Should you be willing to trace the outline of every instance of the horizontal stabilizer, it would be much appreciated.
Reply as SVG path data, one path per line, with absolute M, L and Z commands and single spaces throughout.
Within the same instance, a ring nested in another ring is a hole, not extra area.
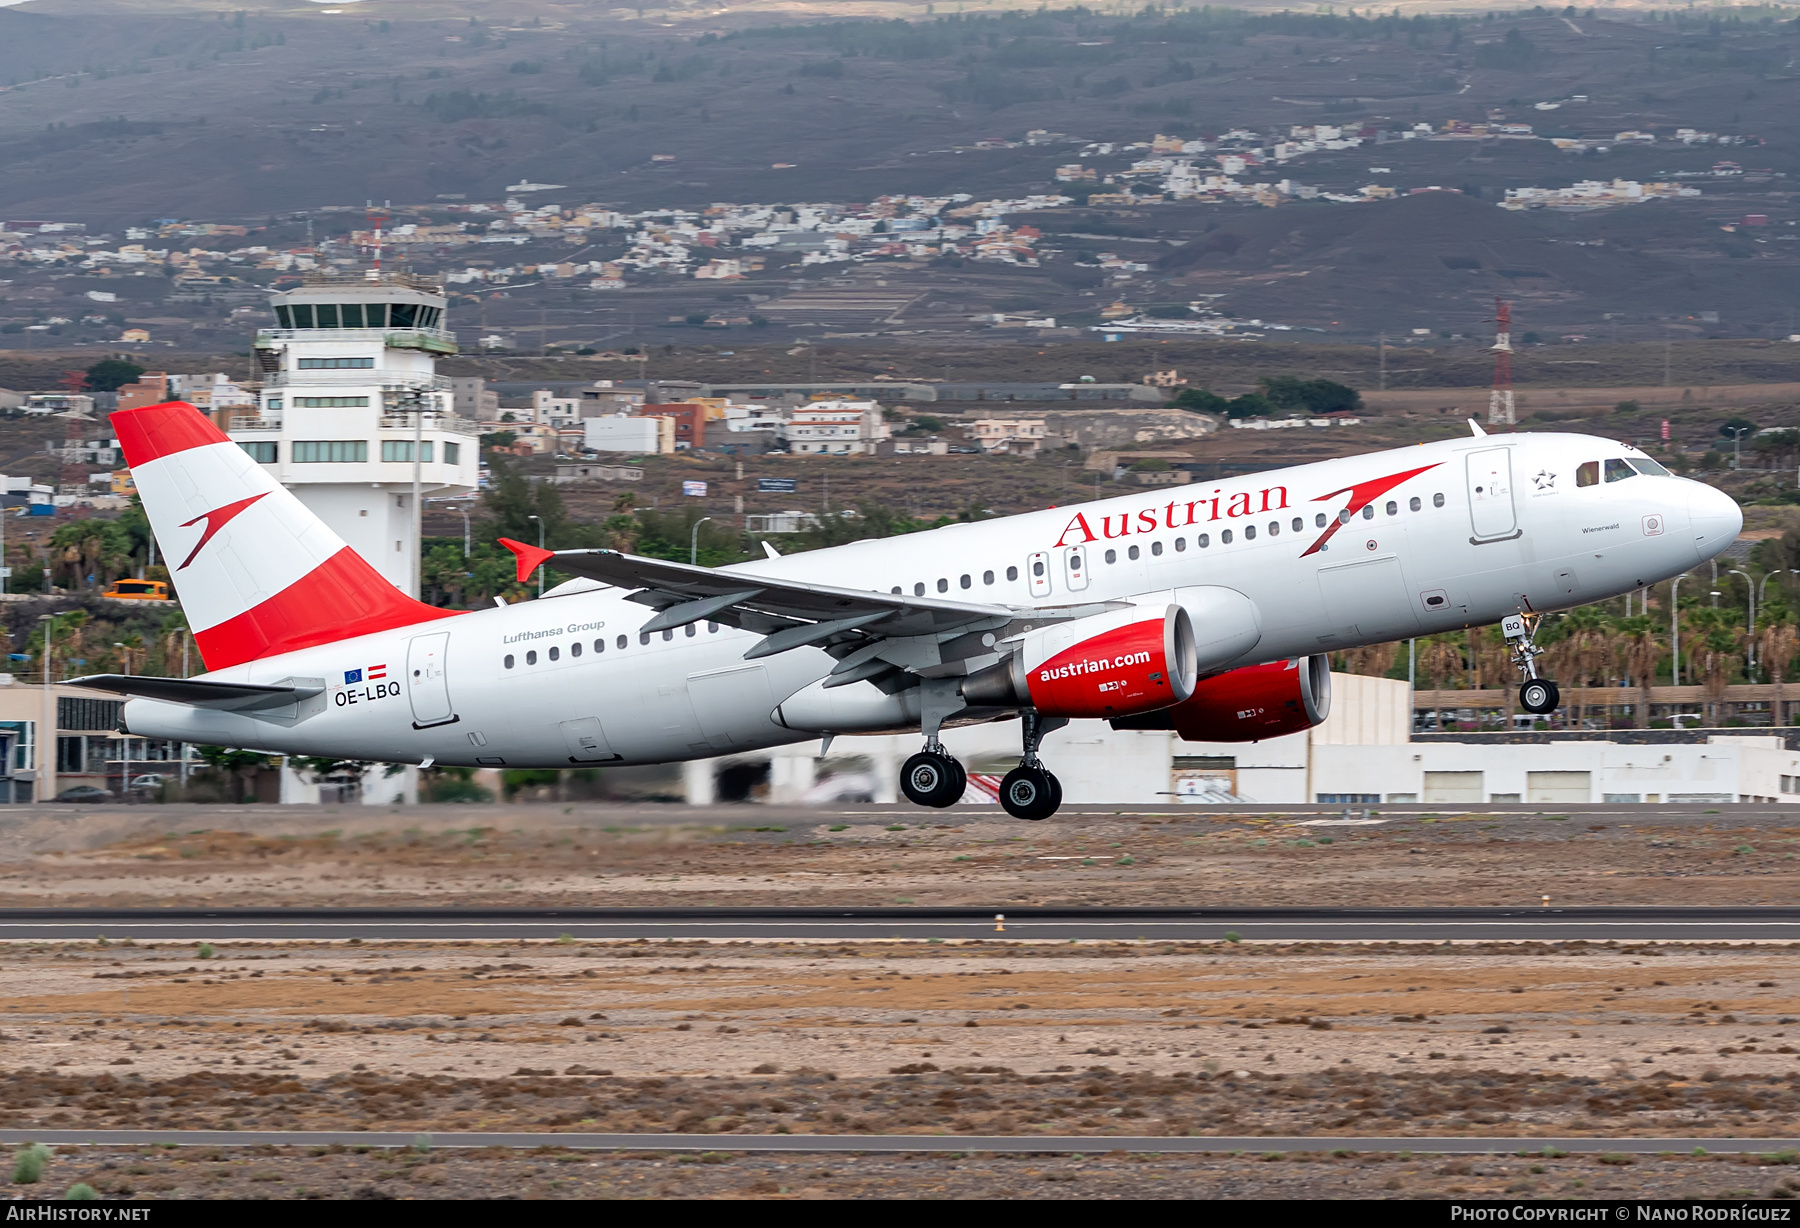
M 251 711 L 284 706 L 320 694 L 325 688 L 322 680 L 303 680 L 304 685 L 292 686 L 259 685 L 191 679 L 113 674 L 101 674 L 69 680 L 67 685 L 80 686 L 128 696 L 158 700 L 214 710 Z

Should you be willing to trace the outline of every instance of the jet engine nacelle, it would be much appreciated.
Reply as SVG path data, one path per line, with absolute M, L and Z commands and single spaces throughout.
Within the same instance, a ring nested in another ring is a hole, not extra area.
M 1192 693 L 1199 669 L 1191 619 L 1183 606 L 1172 604 L 1119 610 L 1038 628 L 1017 638 L 1012 657 L 966 678 L 961 694 L 970 706 L 1033 707 L 1043 716 L 1104 718 L 1147 712 L 1181 702 Z
M 1330 660 L 1323 654 L 1236 669 L 1198 682 L 1190 696 L 1181 703 L 1152 712 L 1122 717 L 1111 722 L 1115 729 L 1173 729 L 1182 740 L 1200 742 L 1255 741 L 1300 731 L 1318 725 L 1330 714 Z

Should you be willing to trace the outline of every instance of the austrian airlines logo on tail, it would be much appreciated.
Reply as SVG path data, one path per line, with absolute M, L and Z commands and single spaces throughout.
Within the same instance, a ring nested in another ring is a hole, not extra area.
M 176 570 L 184 570 L 191 564 L 204 546 L 230 521 L 254 503 L 265 497 L 268 491 L 221 506 L 184 523 L 179 527 L 186 528 L 205 520 L 207 524 L 200 538 L 184 561 Z

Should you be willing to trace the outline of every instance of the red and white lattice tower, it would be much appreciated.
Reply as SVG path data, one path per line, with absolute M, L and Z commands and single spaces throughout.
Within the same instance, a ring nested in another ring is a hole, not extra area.
M 1512 356 L 1510 302 L 1496 298 L 1496 343 L 1491 347 L 1496 356 L 1488 417 L 1489 425 L 1512 425 L 1516 423 L 1511 363 Z

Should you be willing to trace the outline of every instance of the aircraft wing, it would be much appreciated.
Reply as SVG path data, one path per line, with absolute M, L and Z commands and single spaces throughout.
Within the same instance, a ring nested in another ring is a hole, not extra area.
M 1051 608 L 1023 608 L 833 586 L 627 555 L 613 550 L 546 551 L 501 538 L 517 556 L 521 578 L 546 561 L 560 570 L 632 591 L 627 597 L 659 612 L 640 629 L 644 632 L 664 631 L 706 619 L 763 635 L 744 655 L 752 660 L 812 644 L 839 658 L 826 686 L 839 686 L 866 679 L 891 686 L 900 672 L 921 674 L 960 673 L 973 658 L 991 657 L 998 641 L 1032 625 L 1089 615 L 1113 606 L 1103 603 Z
M 321 693 L 324 689 L 323 681 L 294 686 L 262 685 L 164 677 L 105 674 L 72 679 L 65 685 L 80 686 L 128 696 L 154 699 L 214 710 L 247 711 L 285 706 Z
M 662 612 L 644 629 L 657 631 L 706 618 L 765 634 L 801 623 L 814 624 L 855 620 L 858 628 L 886 636 L 926 635 L 994 620 L 1010 621 L 1016 612 L 1005 606 L 850 589 L 633 556 L 610 550 L 572 550 L 555 552 L 552 565 L 561 570 L 636 592 L 628 598 Z

